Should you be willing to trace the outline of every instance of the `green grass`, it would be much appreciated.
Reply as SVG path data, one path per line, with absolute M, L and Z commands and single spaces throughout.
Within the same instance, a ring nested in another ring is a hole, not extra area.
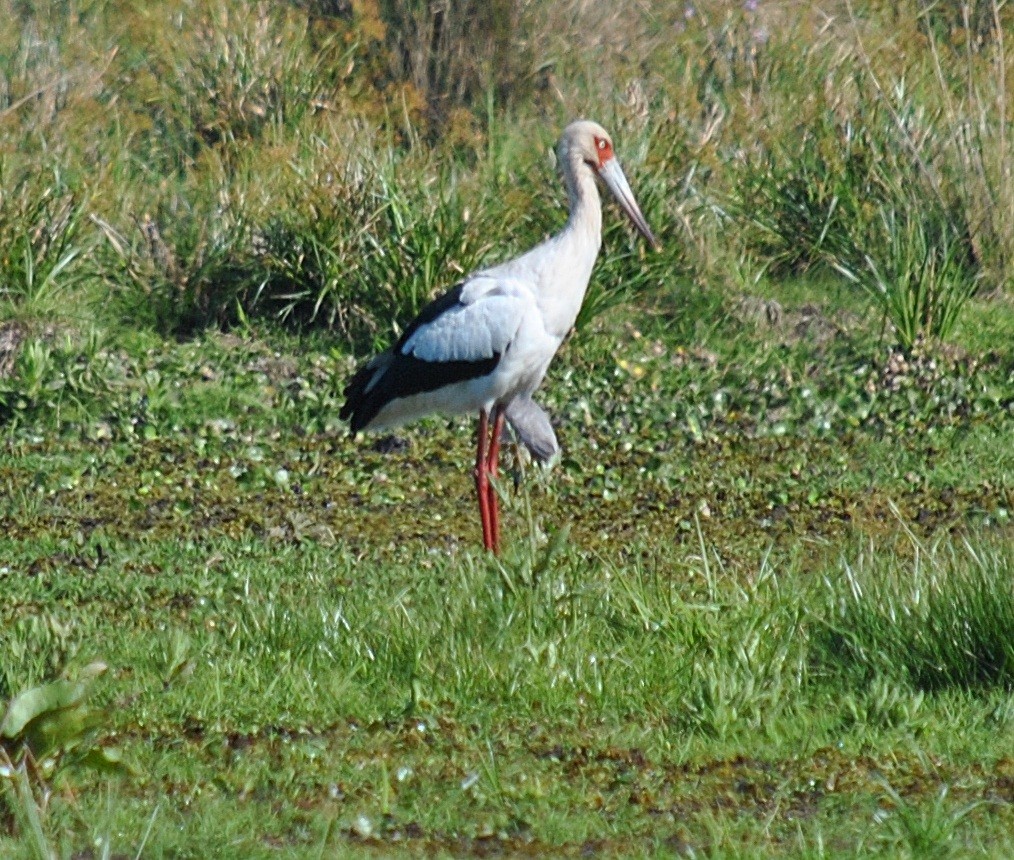
M 82 303 L 81 287 L 87 276 L 86 264 L 82 264 L 92 240 L 84 236 L 85 204 L 79 199 L 80 193 L 68 188 L 60 176 L 28 175 L 10 176 L 0 160 L 0 178 L 5 190 L 0 202 L 0 314 L 4 318 L 17 317 L 34 326 L 60 318 L 65 322 Z
M 846 693 L 818 670 L 819 636 L 828 619 L 818 606 L 851 596 L 849 587 L 818 583 L 804 564 L 758 559 L 751 586 L 692 558 L 677 563 L 657 558 L 617 564 L 564 547 L 531 583 L 525 557 L 497 564 L 470 552 L 442 558 L 422 548 L 403 550 L 382 566 L 327 547 L 272 545 L 253 540 L 208 539 L 182 548 L 178 542 L 105 543 L 101 562 L 88 544 L 79 549 L 81 574 L 46 572 L 14 580 L 6 612 L 46 604 L 39 622 L 5 625 L 9 653 L 19 654 L 18 677 L 44 676 L 40 660 L 61 638 L 71 616 L 79 643 L 98 643 L 117 677 L 105 686 L 112 705 L 111 739 L 124 748 L 137 772 L 69 806 L 57 795 L 49 824 L 58 835 L 80 818 L 113 837 L 114 851 L 137 844 L 153 816 L 150 846 L 159 852 L 266 853 L 275 839 L 295 853 L 313 853 L 328 833 L 338 849 L 352 851 L 362 837 L 393 850 L 406 838 L 409 851 L 468 849 L 491 839 L 510 851 L 528 844 L 569 852 L 592 842 L 651 850 L 670 838 L 730 850 L 799 850 L 821 838 L 836 854 L 850 851 L 855 816 L 875 819 L 863 838 L 872 851 L 897 850 L 909 839 L 929 839 L 936 849 L 988 839 L 1003 848 L 1003 773 L 981 770 L 1012 723 L 1007 696 L 966 694 L 957 686 L 926 697 L 909 687 L 874 682 Z M 978 825 L 958 812 L 985 800 Z M 84 644 L 70 659 L 88 661 L 96 645 Z M 197 823 L 218 818 L 214 832 Z M 15 575 L 23 558 L 10 555 Z
M 703 4 L 492 3 L 468 32 L 438 4 L 297 2 L 0 3 L 0 701 L 45 705 L 36 722 L 0 718 L 0 854 L 17 857 L 700 856 L 1010 856 L 1013 847 L 1011 518 L 1014 511 L 1014 384 L 1008 76 L 1009 10 L 990 1 L 967 3 Z M 506 547 L 500 560 L 481 553 L 472 484 L 471 418 L 432 417 L 386 441 L 350 438 L 337 419 L 343 385 L 363 355 L 387 343 L 426 300 L 470 270 L 532 246 L 567 217 L 551 150 L 561 127 L 578 114 L 604 122 L 663 250 L 651 253 L 607 202 L 602 253 L 580 319 L 538 396 L 557 423 L 564 455 L 547 471 L 507 447 L 501 482 Z
M 637 340 L 617 355 L 607 331 L 565 354 L 545 397 L 565 420 L 566 458 L 547 476 L 529 466 L 519 491 L 504 481 L 507 550 L 499 562 L 478 551 L 465 422 L 426 421 L 405 450 L 385 455 L 325 428 L 345 360 L 289 335 L 221 336 L 129 354 L 121 383 L 56 420 L 42 409 L 12 423 L 1 462 L 4 688 L 7 695 L 101 659 L 111 667 L 98 692 L 109 709 L 103 742 L 120 748 L 133 771 L 110 781 L 75 770 L 64 773 L 44 815 L 48 840 L 67 849 L 108 839 L 113 853 L 232 855 L 350 853 L 370 846 L 382 853 L 525 851 L 792 853 L 1002 853 L 1009 848 L 1005 751 L 1013 712 L 1004 662 L 1011 596 L 1009 581 L 1010 417 L 994 410 L 899 422 L 887 403 L 874 422 L 815 426 L 821 383 L 786 378 L 808 363 L 804 347 L 742 355 L 743 333 L 726 342 L 719 365 L 686 369 Z M 835 377 L 872 359 L 855 344 L 825 371 Z M 700 409 L 673 411 L 675 391 Z

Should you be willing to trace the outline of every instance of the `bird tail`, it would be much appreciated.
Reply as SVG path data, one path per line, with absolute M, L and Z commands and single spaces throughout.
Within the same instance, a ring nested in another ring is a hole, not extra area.
M 390 365 L 393 357 L 389 350 L 373 358 L 357 370 L 344 389 L 343 394 L 345 401 L 339 412 L 340 419 L 349 421 L 351 430 L 353 434 L 366 428 L 384 405 L 384 399 L 377 396 L 378 384 Z

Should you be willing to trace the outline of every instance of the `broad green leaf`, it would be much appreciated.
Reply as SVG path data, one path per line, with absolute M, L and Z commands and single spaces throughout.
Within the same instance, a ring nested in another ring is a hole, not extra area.
M 30 723 L 45 714 L 75 706 L 82 701 L 87 691 L 87 684 L 75 681 L 59 680 L 32 688 L 20 694 L 11 701 L 3 721 L 0 725 L 0 736 L 13 739 L 22 734 Z

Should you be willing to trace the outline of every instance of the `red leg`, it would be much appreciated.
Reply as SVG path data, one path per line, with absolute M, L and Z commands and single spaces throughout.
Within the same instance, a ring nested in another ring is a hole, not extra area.
M 477 438 L 477 454 L 474 475 L 482 525 L 484 549 L 495 550 L 492 534 L 492 526 L 489 507 L 489 485 L 487 469 L 487 450 L 488 416 L 486 410 L 480 410 Z
M 505 417 L 503 407 L 497 406 L 494 410 L 494 418 L 487 458 L 487 475 L 494 478 L 498 477 L 498 462 Z M 499 552 L 500 536 L 498 499 L 495 486 L 487 482 L 488 506 L 492 543 L 492 548 L 495 554 Z

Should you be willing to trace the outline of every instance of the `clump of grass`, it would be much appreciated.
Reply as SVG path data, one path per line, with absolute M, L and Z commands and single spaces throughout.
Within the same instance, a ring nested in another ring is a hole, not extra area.
M 1011 584 L 1014 559 L 1005 548 L 941 545 L 925 547 L 914 540 L 914 556 L 905 562 L 899 554 L 870 552 L 843 566 L 840 576 L 825 579 L 829 604 L 823 651 L 824 663 L 861 678 L 885 677 L 899 679 L 922 691 L 935 691 L 950 687 L 975 688 L 997 685 L 1009 689 L 1014 683 L 1014 645 L 1009 634 L 1014 627 L 1014 588 Z
M 917 11 L 920 29 L 930 37 L 939 40 L 954 40 L 975 51 L 987 49 L 998 36 L 1001 40 L 999 11 L 1004 4 L 993 0 L 950 0 L 946 2 L 933 2 L 929 0 L 918 0 Z
M 388 330 L 388 326 L 413 315 L 435 292 L 448 287 L 475 268 L 488 252 L 479 218 L 458 198 L 454 181 L 446 173 L 432 182 L 406 181 L 404 173 L 395 174 L 388 165 L 349 165 L 343 174 L 326 173 L 296 186 L 286 212 L 269 223 L 260 239 L 259 262 L 264 275 L 251 307 L 275 312 L 284 320 L 297 323 L 321 324 L 354 341 L 371 340 Z
M 0 319 L 47 321 L 66 316 L 80 302 L 79 289 L 90 274 L 82 258 L 92 241 L 83 229 L 85 206 L 81 196 L 63 182 L 58 172 L 50 177 L 22 175 L 8 178 L 0 162 Z
M 889 205 L 880 209 L 876 232 L 878 241 L 870 243 L 871 249 L 862 253 L 862 263 L 835 260 L 835 268 L 853 282 L 861 285 L 880 307 L 891 324 L 901 345 L 909 351 L 922 340 L 945 340 L 950 336 L 966 303 L 977 291 L 980 279 L 970 266 L 967 233 L 961 235 L 950 220 L 917 209 L 913 202 L 903 208 Z
M 765 261 L 772 275 L 796 274 L 815 267 L 831 268 L 863 288 L 882 310 L 898 341 L 908 350 L 921 340 L 944 340 L 950 335 L 962 309 L 979 287 L 971 229 L 961 205 L 939 179 L 940 167 L 931 163 L 942 144 L 942 130 L 936 128 L 920 102 L 900 83 L 889 96 L 859 88 L 859 107 L 842 118 L 840 105 L 822 110 L 797 143 L 781 138 L 749 163 L 746 182 L 731 206 L 745 224 L 744 238 L 751 251 Z
M 684 6 L 684 20 L 676 26 L 693 30 L 690 36 L 699 40 L 702 66 L 697 77 L 698 98 L 702 104 L 729 107 L 746 92 L 756 96 L 767 78 L 775 69 L 779 52 L 771 50 L 771 34 L 758 14 L 758 3 L 712 3 L 698 7 Z
M 708 606 L 711 611 L 693 615 L 693 605 L 684 606 L 684 613 L 692 618 L 688 640 L 689 679 L 673 702 L 675 723 L 714 738 L 727 738 L 742 732 L 769 729 L 791 713 L 792 703 L 802 695 L 806 684 L 807 636 L 802 623 L 802 593 L 782 593 L 778 572 L 765 557 L 753 580 L 743 587 L 723 569 L 716 553 L 706 547 L 698 522 L 698 536 L 701 542 L 699 575 L 707 585 L 698 606 Z
M 119 372 L 96 330 L 92 328 L 82 337 L 45 331 L 41 336 L 27 337 L 19 344 L 10 374 L 0 379 L 0 423 L 34 421 L 44 414 L 58 428 L 65 418 L 75 416 L 101 404 L 114 385 Z
M 882 11 L 864 4 L 847 4 L 840 21 L 830 21 L 826 31 L 841 37 L 834 50 L 821 37 L 804 49 L 802 71 L 782 56 L 792 42 L 766 44 L 765 55 L 777 56 L 763 86 L 749 99 L 767 107 L 756 140 L 742 150 L 742 180 L 732 185 L 728 211 L 737 216 L 741 242 L 777 277 L 830 267 L 864 289 L 884 313 L 898 341 L 908 349 L 919 341 L 948 339 L 964 305 L 981 287 L 1007 284 L 1011 185 L 1006 127 L 1005 49 L 998 5 L 987 3 L 902 5 L 892 12 L 892 25 L 928 36 L 930 53 L 902 57 L 884 49 L 871 23 Z M 778 95 L 788 88 L 800 113 L 789 118 Z M 963 21 L 949 36 L 942 35 L 941 20 Z
M 224 326 L 236 320 L 241 300 L 254 290 L 256 273 L 253 261 L 250 231 L 245 214 L 229 201 L 197 199 L 195 203 L 179 193 L 160 203 L 153 214 L 144 214 L 130 227 L 120 229 L 100 219 L 95 219 L 106 240 L 100 251 L 100 268 L 123 318 L 172 335 L 185 335 L 209 326 Z
M 95 118 L 102 115 L 103 78 L 115 52 L 96 35 L 103 32 L 105 24 L 105 2 L 76 5 L 47 3 L 43 8 L 32 4 L 5 3 L 0 18 L 0 141 L 0 150 L 13 155 L 52 156 L 55 152 L 96 143 L 98 139 L 108 139 L 108 123 L 95 123 Z M 91 152 L 92 169 L 97 157 Z
M 232 145 L 258 138 L 268 128 L 295 128 L 313 112 L 332 108 L 350 66 L 348 51 L 336 34 L 324 34 L 312 29 L 309 17 L 283 5 L 266 3 L 244 4 L 216 2 L 193 8 L 164 11 L 164 26 L 151 30 L 152 39 L 131 86 L 148 96 L 142 103 L 150 116 L 153 146 L 174 158 L 181 168 L 197 155 L 201 146 Z
M 905 797 L 885 780 L 884 787 L 885 798 L 881 802 L 881 809 L 887 808 L 892 811 L 887 815 L 888 833 L 885 841 L 891 852 L 906 849 L 908 856 L 925 858 L 953 856 L 956 852 L 954 845 L 964 843 L 961 824 L 980 806 L 988 805 L 987 800 L 960 804 L 949 798 L 948 785 L 943 785 L 930 804 L 918 804 Z
M 969 226 L 972 248 L 988 288 L 1006 289 L 1014 279 L 1014 255 L 1014 174 L 1009 136 L 1010 111 L 1007 87 L 1007 58 L 1002 6 L 997 0 L 976 0 L 946 5 L 952 8 L 941 10 L 937 4 L 927 10 L 927 16 L 949 12 L 962 23 L 954 28 L 951 40 L 941 38 L 936 27 L 929 28 L 935 87 L 930 99 L 940 105 L 945 176 Z
M 741 186 L 736 191 L 730 209 L 741 220 L 745 245 L 766 263 L 770 276 L 797 274 L 850 254 L 858 239 L 870 204 L 885 197 L 875 166 L 880 156 L 868 130 L 841 123 L 830 108 L 818 113 L 796 139 L 778 137 L 747 161 Z

